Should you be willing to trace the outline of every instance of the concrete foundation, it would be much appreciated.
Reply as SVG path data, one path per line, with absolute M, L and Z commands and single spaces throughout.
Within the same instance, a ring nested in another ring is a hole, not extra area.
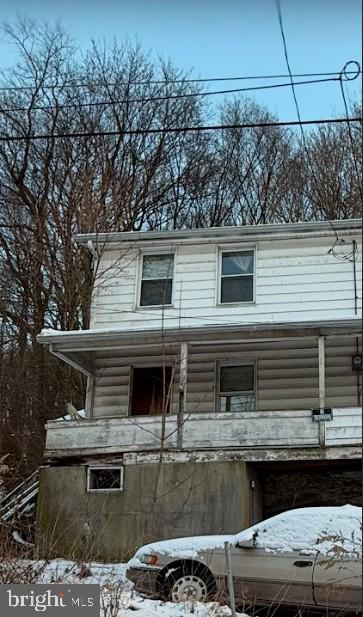
M 124 467 L 124 490 L 119 493 L 87 493 L 86 488 L 87 467 L 83 465 L 44 467 L 41 471 L 38 504 L 38 544 L 40 556 L 57 555 L 73 558 L 118 561 L 127 559 L 140 545 L 161 539 L 193 535 L 235 533 L 250 524 L 252 511 L 248 471 L 244 462 L 231 461 L 227 462 L 151 464 L 128 465 Z

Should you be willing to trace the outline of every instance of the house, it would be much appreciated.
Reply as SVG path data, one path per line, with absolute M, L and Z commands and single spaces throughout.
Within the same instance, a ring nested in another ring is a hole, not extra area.
M 156 539 L 194 534 L 233 533 L 270 515 L 298 506 L 356 504 L 360 503 L 361 411 L 360 265 L 361 261 L 361 222 L 357 220 L 168 231 L 151 231 L 79 235 L 75 241 L 94 255 L 96 277 L 89 330 L 62 332 L 43 330 L 38 339 L 56 356 L 87 376 L 86 417 L 65 422 L 49 421 L 46 427 L 45 464 L 41 471 L 38 507 L 39 544 L 42 554 L 53 548 L 62 554 L 84 555 L 111 560 L 123 559 L 140 545 Z

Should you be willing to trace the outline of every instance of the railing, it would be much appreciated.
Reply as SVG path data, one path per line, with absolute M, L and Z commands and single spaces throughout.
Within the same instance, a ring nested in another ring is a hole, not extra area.
M 23 514 L 28 511 L 29 508 L 34 509 L 39 487 L 39 478 L 38 469 L 25 480 L 0 500 L 0 520 L 9 521 L 18 515 Z
M 312 422 L 312 410 L 264 411 L 256 412 L 191 414 L 185 417 L 183 425 L 183 449 L 250 448 L 293 448 L 361 445 L 361 410 L 357 408 L 340 408 L 333 410 L 333 419 L 326 422 L 324 444 L 321 443 L 321 433 L 319 429 L 319 422 Z M 177 416 L 171 415 L 164 419 L 164 428 L 161 416 L 146 416 L 59 422 L 55 421 L 47 423 L 46 454 L 51 457 L 62 457 L 79 454 L 96 454 L 121 452 L 152 451 L 159 450 L 162 442 L 164 448 L 171 450 L 177 448 Z

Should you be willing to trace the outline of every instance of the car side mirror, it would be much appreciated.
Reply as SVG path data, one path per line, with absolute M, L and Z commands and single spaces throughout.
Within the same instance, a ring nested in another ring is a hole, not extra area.
M 242 548 L 253 548 L 255 545 L 255 537 L 253 537 L 251 538 L 239 541 L 237 545 L 237 547 Z

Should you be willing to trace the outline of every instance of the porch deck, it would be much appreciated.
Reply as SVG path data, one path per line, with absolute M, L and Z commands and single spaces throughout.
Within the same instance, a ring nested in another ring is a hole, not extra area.
M 311 409 L 302 410 L 245 412 L 237 413 L 194 413 L 186 416 L 180 428 L 176 415 L 169 415 L 163 420 L 161 416 L 150 416 L 107 418 L 75 421 L 48 421 L 45 453 L 48 458 L 62 458 L 67 456 L 113 454 L 127 452 L 159 451 L 162 443 L 165 450 L 216 449 L 289 448 L 318 448 L 322 449 L 333 446 L 360 446 L 362 442 L 362 416 L 360 407 L 334 408 L 332 420 L 321 422 L 313 421 Z

